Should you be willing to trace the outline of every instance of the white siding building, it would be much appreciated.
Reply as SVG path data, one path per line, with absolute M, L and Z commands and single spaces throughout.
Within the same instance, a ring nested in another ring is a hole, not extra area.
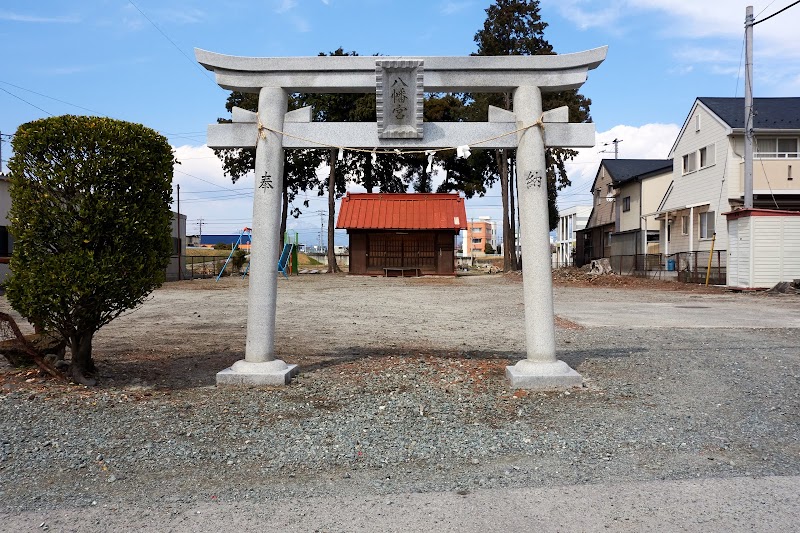
M 667 255 L 687 251 L 691 268 L 691 253 L 708 251 L 716 233 L 715 249 L 724 249 L 729 242 L 728 225 L 722 214 L 742 206 L 744 193 L 743 174 L 744 98 L 697 98 L 670 153 L 674 166 L 671 185 L 659 209 L 661 251 Z M 800 203 L 800 98 L 755 98 L 754 103 L 754 132 L 756 137 L 754 155 L 754 207 L 765 209 L 799 210 Z
M 556 228 L 555 245 L 556 248 L 554 261 L 556 267 L 565 266 L 572 266 L 574 263 L 574 252 L 576 245 L 576 232 L 585 228 L 592 210 L 592 206 L 575 206 L 561 211 L 559 211 L 559 220 Z
M 727 214 L 728 247 L 729 257 L 727 267 L 727 283 L 729 287 L 748 289 L 757 288 L 769 288 L 780 282 L 800 279 L 800 212 L 754 209 L 742 209 Z

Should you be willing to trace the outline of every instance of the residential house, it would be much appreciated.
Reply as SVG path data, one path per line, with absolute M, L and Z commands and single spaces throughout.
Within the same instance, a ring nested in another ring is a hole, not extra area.
M 591 190 L 593 196 L 592 209 L 585 228 L 576 234 L 576 244 L 575 265 L 579 267 L 593 260 L 611 256 L 611 235 L 615 229 L 615 219 L 614 190 L 611 174 L 607 171 L 606 164 L 609 160 L 604 159 L 599 166 Z
M 592 186 L 593 206 L 585 229 L 579 232 L 576 238 L 576 265 L 581 266 L 595 259 L 615 257 L 618 264 L 611 264 L 618 272 L 642 269 L 636 264 L 636 256 L 649 253 L 658 253 L 659 227 L 655 218 L 660 204 L 669 186 L 674 161 L 667 159 L 603 159 L 601 163 Z
M 669 154 L 674 162 L 672 181 L 668 192 L 659 208 L 662 253 L 673 258 L 675 269 L 696 271 L 707 263 L 712 244 L 717 252 L 712 257 L 722 278 L 716 282 L 724 283 L 725 254 L 718 251 L 726 249 L 729 237 L 724 213 L 744 206 L 744 98 L 713 98 L 703 97 L 696 100 Z M 784 98 L 754 98 L 754 165 L 753 202 L 755 208 L 800 211 L 800 97 Z
M 659 253 L 659 225 L 656 219 L 657 210 L 670 184 L 673 170 L 673 161 L 669 159 L 620 159 L 608 161 L 607 170 L 612 176 L 612 182 L 615 188 L 615 230 L 612 235 L 611 254 L 611 265 L 616 273 L 629 273 L 650 270 L 660 270 L 661 264 Z
M 574 255 L 576 247 L 576 238 L 577 232 L 585 228 L 592 210 L 592 206 L 583 206 L 579 205 L 563 210 L 559 210 L 559 218 L 555 232 L 555 254 L 554 263 L 556 267 L 565 266 L 570 266 L 574 264 Z

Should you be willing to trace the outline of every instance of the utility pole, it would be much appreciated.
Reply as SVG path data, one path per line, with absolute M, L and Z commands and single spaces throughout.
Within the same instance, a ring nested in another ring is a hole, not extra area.
M 609 144 L 613 144 L 614 146 L 614 159 L 618 159 L 618 145 L 624 140 L 622 140 L 615 138 L 613 141 L 606 143 L 603 144 L 603 146 L 608 146 Z M 605 150 L 602 150 L 601 153 L 609 153 Z
M 320 216 L 320 221 L 321 227 L 320 225 L 319 242 L 319 252 L 322 253 L 322 244 L 324 225 L 324 211 L 320 210 L 318 212 Z
M 200 218 L 198 223 L 199 227 L 199 244 L 202 244 L 202 227 L 204 223 L 203 218 Z
M 744 167 L 744 209 L 753 208 L 753 140 L 754 124 L 753 101 L 753 33 L 754 19 L 752 6 L 747 6 L 746 10 L 745 31 L 745 47 L 746 51 L 745 72 L 745 100 L 744 109 L 745 115 L 744 126 L 745 130 Z
M 178 258 L 178 280 L 182 280 L 181 252 L 182 252 L 181 225 L 180 202 L 180 186 L 181 185 L 177 184 L 177 222 L 178 244 L 178 248 L 177 252 Z

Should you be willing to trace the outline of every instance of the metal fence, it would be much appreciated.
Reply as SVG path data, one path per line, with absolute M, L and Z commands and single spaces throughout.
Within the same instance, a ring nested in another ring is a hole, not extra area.
M 609 258 L 612 269 L 616 273 L 628 275 L 634 275 L 641 273 L 664 270 L 665 265 L 662 254 L 631 254 L 629 255 L 616 255 Z
M 167 271 L 167 281 L 202 279 L 216 277 L 219 273 L 226 261 L 228 257 L 214 256 L 181 256 L 181 269 L 184 273 L 179 279 L 177 264 L 177 256 L 173 256 L 171 264 Z M 226 266 L 224 275 L 234 275 L 232 262 Z
M 712 253 L 708 251 L 682 252 L 671 255 L 667 257 L 667 261 L 674 261 L 672 264 L 677 271 L 679 281 L 690 283 L 705 283 L 708 274 L 710 284 L 723 285 L 727 283 L 727 250 L 716 250 Z M 711 253 L 710 270 L 709 272 L 709 256 Z
M 649 276 L 666 272 L 675 272 L 679 281 L 690 283 L 705 283 L 707 274 L 709 270 L 709 255 L 711 255 L 709 283 L 723 285 L 727 283 L 727 250 L 716 250 L 712 252 L 707 251 L 681 252 L 667 255 L 661 254 L 645 254 L 615 255 L 608 258 L 615 273 L 626 275 L 638 275 Z

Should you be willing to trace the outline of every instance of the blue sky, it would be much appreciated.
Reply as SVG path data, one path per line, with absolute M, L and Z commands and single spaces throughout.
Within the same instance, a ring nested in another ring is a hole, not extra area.
M 0 133 L 11 134 L 22 123 L 52 114 L 98 114 L 142 123 L 167 135 L 182 163 L 176 169 L 175 182 L 181 184 L 181 211 L 188 215 L 188 233 L 196 233 L 203 218 L 203 233 L 232 233 L 250 222 L 252 179 L 232 185 L 204 144 L 206 125 L 225 115 L 226 92 L 216 86 L 210 74 L 194 63 L 194 47 L 232 55 L 259 56 L 308 56 L 342 47 L 362 55 L 461 56 L 475 51 L 473 36 L 482 26 L 489 1 L 289 0 L 232 1 L 164 0 L 88 0 L 79 2 L 4 0 L 0 6 L 0 38 L 5 50 L 0 76 Z M 592 115 L 597 128 L 598 146 L 583 150 L 569 169 L 574 186 L 560 193 L 560 207 L 590 202 L 589 188 L 600 159 L 614 155 L 601 153 L 610 140 L 620 138 L 620 158 L 665 158 L 696 96 L 743 96 L 743 24 L 746 5 L 753 4 L 758 20 L 788 5 L 792 0 L 739 1 L 735 0 L 541 0 L 541 17 L 549 24 L 545 36 L 560 54 L 609 45 L 608 59 L 591 73 L 581 92 L 592 99 Z M 800 9 L 800 5 L 755 27 L 755 96 L 797 96 L 800 92 Z M 310 194 L 311 207 L 293 225 L 305 243 L 316 243 L 320 229 L 319 210 L 325 209 L 325 200 Z M 485 198 L 467 201 L 468 217 L 501 215 L 499 192 L 493 188 Z M 10 157 L 10 146 L 4 136 L 2 159 Z

